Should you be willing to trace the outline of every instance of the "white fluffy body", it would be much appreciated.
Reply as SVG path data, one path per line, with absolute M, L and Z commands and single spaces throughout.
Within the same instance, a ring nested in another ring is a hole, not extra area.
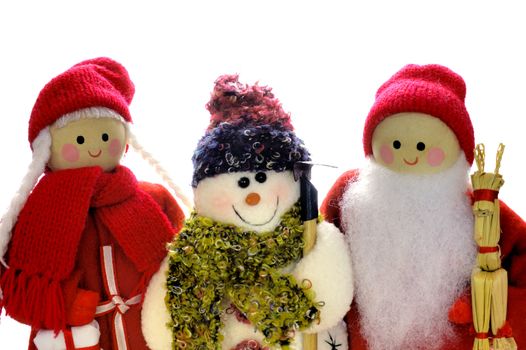
M 254 326 L 250 324 L 243 323 L 238 321 L 234 314 L 230 314 L 224 313 L 222 317 L 223 326 L 220 332 L 223 334 L 222 349 L 229 350 L 234 348 L 240 343 L 247 340 L 256 340 L 259 344 L 263 344 L 264 337 L 262 333 L 256 331 Z
M 172 334 L 167 325 L 171 320 L 170 315 L 165 303 L 165 298 L 167 291 L 166 283 L 168 268 L 168 256 L 163 261 L 158 272 L 152 276 L 146 291 L 141 313 L 141 324 L 144 337 L 149 348 L 153 350 L 167 350 L 172 349 Z
M 260 232 L 272 230 L 280 223 L 282 215 L 296 203 L 299 197 L 299 184 L 295 181 L 291 171 L 281 172 L 266 171 L 266 181 L 257 182 L 255 172 L 243 172 L 219 175 L 202 180 L 195 189 L 196 211 L 200 214 L 220 222 L 234 224 L 249 230 Z M 285 273 L 292 273 L 300 284 L 305 278 L 311 281 L 316 300 L 326 303 L 321 310 L 321 322 L 308 330 L 312 332 L 321 332 L 318 338 L 320 349 L 331 350 L 330 339 L 331 335 L 339 345 L 339 350 L 345 350 L 347 345 L 346 328 L 340 323 L 352 302 L 353 288 L 350 253 L 342 234 L 333 224 L 323 222 L 318 225 L 317 239 L 314 247 L 299 263 L 290 265 Z M 142 311 L 142 321 L 143 333 L 149 347 L 153 350 L 168 350 L 172 348 L 172 336 L 166 324 L 171 320 L 165 304 L 167 264 L 165 260 L 160 270 L 151 280 L 146 293 Z M 225 313 L 221 316 L 224 326 L 221 330 L 224 337 L 222 348 L 228 350 L 245 340 L 255 340 L 262 343 L 264 337 L 254 326 L 239 322 L 234 315 Z M 257 193 L 260 199 L 257 204 L 251 205 L 246 202 L 247 195 Z M 292 349 L 302 349 L 301 334 L 297 332 Z M 245 187 L 240 187 L 237 182 L 244 177 L 249 178 L 250 184 Z
M 323 301 L 324 305 L 321 309 L 321 314 L 320 323 L 314 325 L 306 331 L 309 333 L 315 333 L 330 328 L 339 322 L 350 307 L 353 297 L 353 283 L 351 263 L 351 259 L 346 245 L 344 236 L 341 233 L 333 224 L 326 222 L 321 222 L 317 227 L 317 233 L 316 244 L 313 248 L 296 266 L 292 274 L 299 283 L 304 280 L 309 280 L 315 293 L 315 299 Z
M 348 186 L 342 200 L 342 221 L 350 247 L 353 264 L 356 297 L 362 330 L 371 350 L 400 349 L 414 349 L 424 345 L 426 349 L 439 348 L 442 340 L 451 334 L 451 327 L 447 320 L 448 310 L 455 300 L 468 284 L 476 253 L 473 238 L 473 218 L 470 203 L 467 195 L 469 166 L 463 153 L 453 167 L 443 172 L 431 175 L 415 175 L 394 173 L 370 159 L 365 167 L 361 169 L 357 181 Z

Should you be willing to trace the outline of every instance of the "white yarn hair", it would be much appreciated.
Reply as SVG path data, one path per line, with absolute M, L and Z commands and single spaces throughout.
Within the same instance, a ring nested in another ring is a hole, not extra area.
M 162 166 L 160 162 L 152 156 L 152 154 L 146 151 L 142 145 L 138 142 L 137 138 L 133 132 L 129 128 L 127 129 L 128 135 L 128 139 L 130 144 L 141 156 L 145 160 L 154 168 L 156 172 L 169 186 L 174 192 L 184 205 L 189 213 L 193 208 L 193 204 L 191 200 L 187 197 L 179 186 L 177 186 L 166 170 Z
M 8 266 L 4 259 L 4 256 L 11 238 L 11 232 L 17 220 L 19 214 L 27 200 L 32 190 L 45 170 L 51 154 L 51 149 L 52 141 L 49 127 L 42 129 L 31 145 L 33 151 L 32 160 L 18 190 L 11 201 L 8 210 L 2 217 L 0 221 L 0 263 L 7 268 Z M 189 212 L 193 209 L 193 204 L 183 192 L 180 187 L 176 185 L 167 172 L 155 158 L 141 146 L 136 137 L 130 130 L 130 124 L 123 117 L 113 110 L 105 107 L 91 107 L 72 112 L 64 115 L 55 121 L 51 126 L 61 128 L 74 121 L 89 118 L 112 118 L 118 120 L 124 124 L 131 146 L 148 162 L 175 193 L 182 202 Z
M 77 121 L 82 119 L 99 118 L 110 118 L 115 119 L 119 121 L 125 125 L 126 129 L 128 129 L 128 123 L 123 117 L 113 110 L 105 107 L 89 107 L 72 112 L 64 115 L 55 121 L 52 126 L 54 127 L 61 128 L 72 122 Z

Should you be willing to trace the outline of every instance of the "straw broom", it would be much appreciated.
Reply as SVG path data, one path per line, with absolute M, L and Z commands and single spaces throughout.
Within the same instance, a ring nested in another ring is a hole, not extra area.
M 475 158 L 478 170 L 471 176 L 474 198 L 473 209 L 475 221 L 474 226 L 474 239 L 478 246 L 477 265 L 472 272 L 472 309 L 474 326 L 476 333 L 472 350 L 516 350 L 517 346 L 511 334 L 511 329 L 506 321 L 507 303 L 507 272 L 501 268 L 500 250 L 498 244 L 500 237 L 500 207 L 498 197 L 498 193 L 505 181 L 499 173 L 504 147 L 501 143 L 497 152 L 496 167 L 494 173 L 484 173 L 485 157 L 485 150 L 484 145 L 478 144 L 475 150 Z

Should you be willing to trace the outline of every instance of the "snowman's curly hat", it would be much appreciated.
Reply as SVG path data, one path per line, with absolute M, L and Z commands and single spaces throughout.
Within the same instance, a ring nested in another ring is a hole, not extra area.
M 210 100 L 206 106 L 211 114 L 211 120 L 209 128 L 199 142 L 193 156 L 194 171 L 192 184 L 195 188 L 199 181 L 205 178 L 220 174 L 244 171 L 257 171 L 266 170 L 279 171 L 291 170 L 296 162 L 310 160 L 310 155 L 303 143 L 295 134 L 290 119 L 290 115 L 284 111 L 278 99 L 274 97 L 270 87 L 255 85 L 250 86 L 238 82 L 238 75 L 223 75 L 217 79 Z

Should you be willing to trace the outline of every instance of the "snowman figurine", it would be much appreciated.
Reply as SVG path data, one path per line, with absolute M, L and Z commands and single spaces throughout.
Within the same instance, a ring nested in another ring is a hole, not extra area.
M 347 334 L 342 319 L 350 307 L 353 291 L 349 252 L 342 235 L 334 225 L 322 221 L 317 224 L 317 237 L 313 249 L 304 256 L 303 222 L 300 217 L 300 184 L 295 180 L 292 169 L 296 163 L 310 160 L 308 151 L 293 131 L 289 116 L 267 86 L 240 84 L 237 75 L 224 75 L 218 79 L 207 107 L 211 114 L 211 124 L 198 145 L 193 157 L 194 168 L 193 179 L 195 210 L 169 248 L 170 252 L 159 272 L 152 278 L 146 294 L 142 312 L 143 331 L 151 350 L 191 349 L 303 349 L 304 333 L 317 333 L 318 349 L 347 349 Z

